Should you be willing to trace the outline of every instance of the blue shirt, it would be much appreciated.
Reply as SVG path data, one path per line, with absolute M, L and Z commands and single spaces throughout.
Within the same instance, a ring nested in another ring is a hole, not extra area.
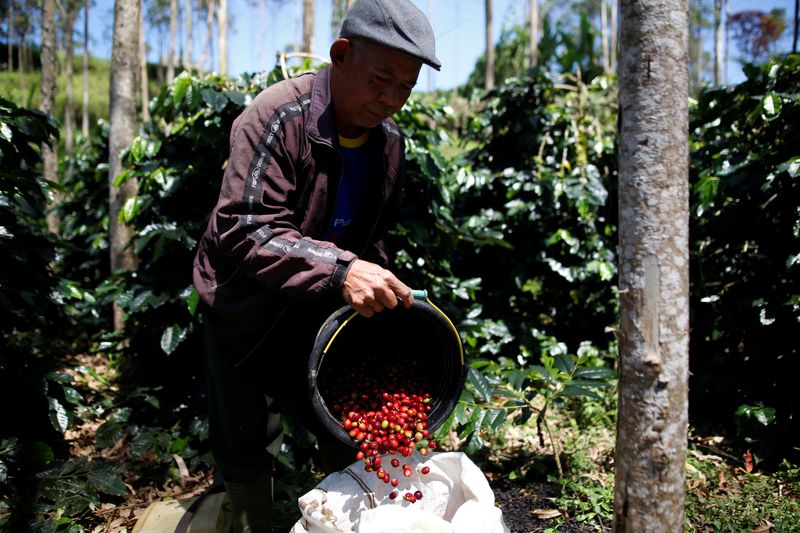
M 336 205 L 326 239 L 336 244 L 341 244 L 350 226 L 356 221 L 363 206 L 367 191 L 369 174 L 372 164 L 373 155 L 368 148 L 369 129 L 363 135 L 355 139 L 339 136 L 339 150 L 343 157 L 344 164 L 336 198 Z

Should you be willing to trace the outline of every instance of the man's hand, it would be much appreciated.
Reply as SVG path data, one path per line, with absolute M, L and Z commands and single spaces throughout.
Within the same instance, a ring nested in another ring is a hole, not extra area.
M 399 299 L 406 308 L 410 307 L 414 300 L 411 288 L 404 284 L 392 273 L 376 264 L 364 260 L 356 259 L 351 266 L 345 278 L 342 289 L 343 298 L 352 308 L 365 317 L 371 317 L 374 313 L 379 312 L 386 308 L 392 309 L 396 307 Z

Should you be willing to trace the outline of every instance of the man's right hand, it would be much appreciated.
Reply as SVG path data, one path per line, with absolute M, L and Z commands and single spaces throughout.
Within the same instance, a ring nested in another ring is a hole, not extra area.
M 362 316 L 371 317 L 374 313 L 379 312 L 386 308 L 392 309 L 398 305 L 398 298 L 406 308 L 410 307 L 414 300 L 411 288 L 404 284 L 390 271 L 368 261 L 356 259 L 351 266 L 345 278 L 342 288 L 342 293 L 345 301 Z

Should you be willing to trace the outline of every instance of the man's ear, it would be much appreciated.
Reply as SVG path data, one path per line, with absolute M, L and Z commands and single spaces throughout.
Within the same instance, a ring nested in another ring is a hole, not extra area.
M 352 50 L 352 42 L 346 38 L 339 38 L 332 43 L 330 50 L 330 54 L 331 60 L 334 65 L 340 65 L 344 63 L 348 55 Z

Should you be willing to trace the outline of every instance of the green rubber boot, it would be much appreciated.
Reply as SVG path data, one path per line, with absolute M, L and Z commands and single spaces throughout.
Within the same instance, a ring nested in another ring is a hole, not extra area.
M 243 483 L 224 482 L 231 510 L 234 533 L 272 533 L 273 490 L 272 483 L 272 476 L 268 473 L 264 473 L 254 480 Z

